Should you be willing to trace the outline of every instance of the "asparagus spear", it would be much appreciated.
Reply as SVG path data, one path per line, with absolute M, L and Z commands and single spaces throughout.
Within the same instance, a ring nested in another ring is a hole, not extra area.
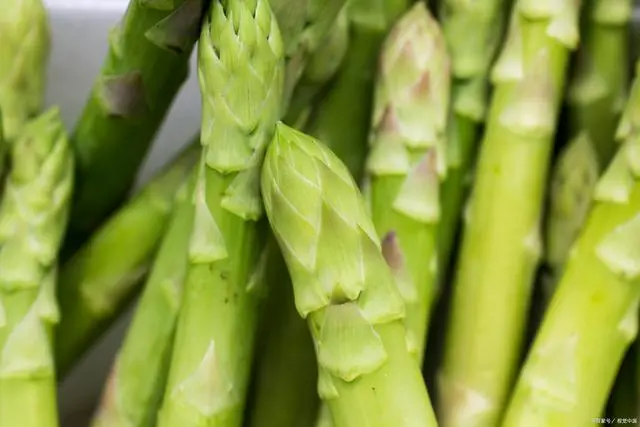
M 77 157 L 78 188 L 75 193 L 70 226 L 72 240 L 81 241 L 100 224 L 126 197 L 140 165 L 172 102 L 188 73 L 188 62 L 199 31 L 201 18 L 208 0 L 130 0 L 129 6 L 119 26 L 112 31 L 110 38 L 110 49 L 74 132 L 72 140 Z
M 349 4 L 349 14 L 351 22 L 351 36 L 348 50 L 343 64 L 328 92 L 319 103 L 306 128 L 308 133 L 327 144 L 346 165 L 356 179 L 360 179 L 363 173 L 368 136 L 372 117 L 373 87 L 374 76 L 380 48 L 389 29 L 400 15 L 408 8 L 411 2 L 407 0 L 381 0 L 374 2 L 367 0 L 351 0 Z
M 548 166 L 564 84 L 569 51 L 578 44 L 578 28 L 579 0 L 552 1 L 518 0 L 506 44 L 493 71 L 495 87 L 482 148 L 458 265 L 445 348 L 444 364 L 439 375 L 439 410 L 443 426 L 497 426 L 517 365 L 534 275 L 540 256 L 540 220 Z
M 629 61 L 628 28 L 631 18 L 632 0 L 591 0 L 588 4 L 583 31 L 585 40 L 578 52 L 578 64 L 569 88 L 568 103 L 569 132 L 574 137 L 560 155 L 555 169 L 549 203 L 550 207 L 545 235 L 546 239 L 545 261 L 550 275 L 545 281 L 549 297 L 566 261 L 569 249 L 575 240 L 583 224 L 592 200 L 591 195 L 600 174 L 607 166 L 616 148 L 614 137 L 615 129 L 626 95 L 628 72 L 626 65 Z
M 383 253 L 395 276 L 406 305 L 407 340 L 410 352 L 420 361 L 423 357 L 430 310 L 435 290 L 437 265 L 437 233 L 440 214 L 439 188 L 446 169 L 445 146 L 445 133 L 449 104 L 450 82 L 450 64 L 444 38 L 439 26 L 424 4 L 419 2 L 397 22 L 382 48 L 375 93 L 372 147 L 367 163 L 367 170 L 370 175 L 372 219 L 377 231 L 383 238 Z
M 640 236 L 640 150 L 640 64 L 637 64 L 633 91 L 617 132 L 617 139 L 623 143 L 611 165 L 598 183 L 595 192 L 595 204 L 577 241 L 518 380 L 503 426 L 507 427 L 548 426 L 585 426 L 593 424 L 593 418 L 600 416 L 624 354 L 637 334 L 638 308 L 640 301 L 640 256 L 637 243 Z
M 459 227 L 462 210 L 468 191 L 468 178 L 474 163 L 481 122 L 484 120 L 488 102 L 488 76 L 491 65 L 501 41 L 509 3 L 507 0 L 472 1 L 444 0 L 440 4 L 442 26 L 451 57 L 453 79 L 451 118 L 447 128 L 447 175 L 441 190 L 441 211 L 439 230 L 439 252 L 440 276 L 443 277 L 451 262 L 452 249 Z
M 199 73 L 203 105 L 203 123 L 201 140 L 204 146 L 194 197 L 195 211 L 194 228 L 189 247 L 189 267 L 167 385 L 157 427 L 194 426 L 237 426 L 241 424 L 257 325 L 265 253 L 266 229 L 261 222 L 262 206 L 259 194 L 259 173 L 265 148 L 271 137 L 280 114 L 284 73 L 284 53 L 278 26 L 267 2 L 263 0 L 218 0 L 213 2 L 202 31 L 199 46 Z
M 380 251 L 380 244 L 361 196 L 345 165 L 328 149 L 313 139 L 280 123 L 268 152 L 262 174 L 262 193 L 268 217 L 285 259 L 292 279 L 297 310 L 308 322 L 315 343 L 319 369 L 318 391 L 330 408 L 336 427 L 436 426 L 436 422 L 419 368 L 406 349 L 406 331 L 402 322 L 404 315 L 404 303 Z
M 48 61 L 50 44 L 49 35 L 50 30 L 46 11 L 41 0 L 7 0 L 2 3 L 3 11 L 0 15 L 0 107 L 3 111 L 2 120 L 5 136 L 9 140 L 14 140 L 18 135 L 29 118 L 39 113 L 42 107 L 44 94 L 46 67 Z
M 66 227 L 73 182 L 73 159 L 67 136 L 60 119 L 58 110 L 55 106 L 25 125 L 12 147 L 12 169 L 8 178 L 0 213 L 0 425 L 8 427 L 58 427 L 52 339 L 52 328 L 59 318 L 59 312 L 55 297 L 57 253 Z
M 122 311 L 137 292 L 148 270 L 171 215 L 175 194 L 193 167 L 200 152 L 199 145 L 196 141 L 186 149 L 169 165 L 162 170 L 134 197 L 108 220 L 82 248 L 61 266 L 58 297 L 63 316 L 57 328 L 57 338 L 55 350 L 55 358 L 60 377 L 64 375 Z
M 176 205 L 167 233 L 163 239 L 138 306 L 122 347 L 119 352 L 92 426 L 97 427 L 155 427 L 156 416 L 165 383 L 175 326 L 177 320 L 187 263 L 187 253 L 193 218 L 193 207 L 190 201 L 191 189 L 185 184 L 176 197 Z

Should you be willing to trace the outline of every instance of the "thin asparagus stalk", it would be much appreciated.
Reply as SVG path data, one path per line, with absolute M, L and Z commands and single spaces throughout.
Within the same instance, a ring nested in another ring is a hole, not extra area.
M 60 119 L 58 110 L 55 106 L 24 126 L 20 137 L 14 141 L 12 148 L 12 169 L 8 178 L 0 213 L 0 425 L 8 427 L 57 427 L 56 386 L 52 344 L 52 330 L 60 315 L 55 298 L 57 254 L 66 227 L 73 183 L 73 157 L 67 136 Z
M 475 157 L 480 136 L 479 131 L 481 123 L 485 118 L 488 101 L 489 72 L 501 41 L 509 4 L 508 0 L 471 1 L 443 0 L 440 4 L 442 26 L 451 57 L 453 79 L 451 118 L 447 128 L 447 175 L 441 190 L 441 211 L 439 230 L 439 252 L 440 275 L 443 279 L 452 260 L 452 249 L 458 233 L 463 208 L 468 192 L 468 177 L 475 162 Z
M 366 0 L 351 0 L 349 4 L 349 14 L 351 22 L 351 34 L 349 46 L 344 62 L 328 92 L 319 103 L 306 128 L 307 132 L 325 143 L 344 161 L 354 177 L 359 180 L 363 174 L 372 114 L 374 76 L 380 49 L 389 29 L 400 15 L 408 8 L 411 2 L 407 0 L 382 0 L 374 2 Z
M 93 423 L 92 427 L 155 427 L 157 411 L 164 389 L 175 328 L 177 321 L 187 266 L 187 255 L 194 213 L 191 199 L 192 185 L 185 184 L 176 197 L 175 208 L 167 233 L 164 237 L 122 347 L 119 352 Z
M 120 24 L 110 34 L 110 47 L 101 72 L 96 81 L 73 134 L 72 140 L 77 157 L 77 169 L 78 187 L 75 193 L 70 226 L 70 233 L 74 241 L 82 242 L 126 197 L 148 149 L 188 73 L 188 62 L 199 31 L 202 14 L 206 7 L 208 0 L 130 0 L 128 8 Z
M 578 29 L 579 1 L 569 0 L 543 2 L 532 0 L 518 0 L 505 46 L 493 71 L 495 87 L 482 147 L 458 264 L 445 347 L 444 363 L 439 376 L 439 412 L 442 425 L 446 427 L 494 426 L 498 424 L 517 367 L 534 275 L 540 256 L 541 248 L 540 225 L 546 178 L 570 50 L 578 45 Z
M 507 411 L 503 427 L 549 426 L 593 426 L 593 419 L 601 415 L 624 354 L 637 335 L 638 309 L 640 302 L 640 256 L 637 243 L 640 236 L 640 133 L 640 65 L 638 63 L 633 91 L 617 132 L 617 139 L 623 143 L 612 163 L 597 185 L 594 198 L 595 202 L 582 232 L 572 251 L 566 267 L 520 375 Z
M 203 26 L 199 46 L 199 73 L 203 105 L 202 142 L 204 146 L 194 197 L 195 211 L 194 228 L 189 247 L 189 267 L 164 399 L 159 415 L 158 427 L 219 426 L 232 427 L 241 425 L 253 352 L 266 256 L 266 228 L 260 220 L 263 215 L 259 189 L 259 174 L 264 152 L 280 114 L 284 76 L 284 53 L 277 22 L 265 0 L 215 0 Z
M 170 219 L 176 193 L 194 166 L 200 152 L 199 144 L 195 141 L 174 160 L 157 174 L 144 188 L 106 222 L 81 249 L 62 265 L 60 273 L 58 297 L 63 316 L 57 328 L 57 337 L 55 349 L 55 358 L 59 376 L 64 376 L 69 370 L 125 308 L 140 288 Z
M 590 0 L 583 28 L 584 40 L 578 53 L 578 63 L 569 87 L 568 104 L 569 132 L 573 139 L 559 157 L 554 173 L 549 204 L 550 208 L 545 236 L 546 240 L 545 261 L 549 275 L 545 280 L 547 296 L 550 297 L 568 256 L 569 249 L 579 234 L 591 204 L 591 196 L 599 175 L 607 166 L 617 147 L 614 136 L 616 124 L 624 104 L 627 90 L 629 53 L 628 32 L 632 8 L 632 0 Z
M 336 427 L 436 426 L 436 422 L 419 368 L 407 350 L 405 329 L 403 324 L 404 303 L 388 267 L 380 251 L 380 244 L 356 184 L 343 163 L 327 148 L 317 141 L 280 123 L 268 151 L 262 174 L 262 193 L 268 217 L 285 259 L 292 279 L 297 310 L 308 322 L 315 344 L 319 368 L 318 391 L 330 408 Z
M 439 188 L 446 170 L 445 137 L 450 91 L 450 62 L 444 38 L 439 26 L 423 3 L 417 3 L 397 22 L 382 48 L 375 93 L 372 146 L 367 162 L 367 171 L 370 175 L 371 195 L 370 200 L 373 223 L 382 240 L 383 253 L 393 272 L 406 305 L 407 340 L 410 352 L 420 364 L 423 357 L 430 312 L 437 279 L 437 233 L 440 216 Z
M 50 44 L 49 35 L 50 31 L 47 13 L 41 0 L 7 0 L 2 3 L 2 11 L 0 15 L 0 107 L 3 111 L 2 120 L 5 136 L 9 140 L 14 140 L 18 135 L 29 118 L 39 114 L 42 107 L 44 95 L 46 67 L 48 62 Z

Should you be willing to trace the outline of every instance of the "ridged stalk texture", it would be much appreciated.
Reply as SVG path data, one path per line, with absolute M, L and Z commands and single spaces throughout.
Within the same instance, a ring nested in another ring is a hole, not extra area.
M 371 214 L 375 228 L 382 239 L 382 251 L 391 269 L 406 305 L 407 342 L 411 353 L 420 364 L 423 357 L 430 312 L 437 282 L 438 252 L 438 226 L 441 210 L 439 195 L 441 181 L 446 173 L 445 137 L 450 95 L 450 61 L 443 35 L 437 22 L 422 3 L 417 3 L 397 22 L 382 48 L 375 93 L 371 148 L 367 163 L 369 177 Z
M 68 260 L 61 266 L 58 290 L 58 298 L 61 309 L 64 314 L 57 328 L 56 353 L 56 362 L 60 377 L 65 375 L 126 307 L 140 289 L 153 261 L 157 249 L 169 223 L 176 193 L 196 164 L 200 153 L 200 145 L 195 141 L 164 168 L 117 212 Z
M 640 253 L 638 243 L 640 234 L 640 82 L 636 65 L 636 79 L 629 103 L 618 128 L 617 137 L 623 144 L 608 169 L 597 184 L 594 197 L 595 201 L 584 228 L 571 252 L 568 262 L 519 377 L 502 426 L 508 427 L 549 426 L 593 426 L 593 418 L 601 416 L 617 372 L 625 352 L 636 337 L 638 328 L 638 307 L 640 303 Z
M 280 123 L 268 151 L 262 174 L 262 193 L 268 217 L 292 278 L 296 308 L 307 321 L 314 340 L 319 368 L 318 392 L 328 405 L 336 427 L 386 427 L 390 426 L 415 427 L 436 426 L 436 421 L 419 368 L 408 352 L 404 323 L 404 302 L 381 252 L 380 243 L 359 190 L 345 165 L 328 149 L 319 142 Z
M 48 63 L 50 43 L 50 31 L 47 13 L 41 0 L 5 0 L 2 4 L 3 11 L 0 15 L 0 108 L 3 112 L 1 119 L 5 135 L 8 140 L 14 140 L 19 134 L 26 122 L 32 117 L 40 113 L 42 107 L 45 89 L 46 68 Z
M 177 93 L 188 75 L 188 62 L 200 29 L 201 18 L 208 0 L 130 0 L 128 8 L 119 25 L 110 33 L 108 54 L 74 131 L 72 140 L 77 157 L 77 173 L 78 187 L 75 192 L 70 227 L 72 240 L 81 242 L 116 209 L 126 197 L 136 177 L 139 168 Z
M 351 33 L 349 45 L 344 62 L 326 94 L 318 103 L 305 128 L 307 132 L 329 146 L 345 163 L 355 178 L 359 181 L 363 175 L 368 139 L 372 117 L 374 81 L 380 49 L 388 31 L 402 13 L 406 11 L 411 2 L 407 0 L 381 0 L 373 2 L 366 0 L 350 0 L 348 12 L 351 23 Z
M 73 184 L 73 155 L 56 106 L 25 125 L 20 137 L 12 143 L 12 169 L 8 177 L 0 210 L 0 425 L 10 427 L 58 427 L 55 369 L 53 355 L 53 327 L 60 318 L 60 313 L 55 297 L 57 256 L 67 222 Z
M 552 179 L 547 224 L 545 232 L 545 262 L 549 275 L 545 280 L 547 296 L 552 294 L 555 283 L 560 277 L 570 249 L 582 228 L 591 204 L 593 190 L 600 175 L 608 165 L 617 147 L 615 139 L 615 128 L 623 108 L 627 92 L 629 53 L 629 31 L 633 2 L 629 0 L 589 0 L 583 24 L 583 41 L 579 50 L 576 70 L 570 83 L 568 95 L 568 126 L 571 139 L 559 156 Z
M 444 363 L 439 374 L 439 414 L 443 427 L 489 427 L 498 425 L 517 368 L 534 276 L 541 256 L 541 218 L 548 168 L 565 81 L 565 74 L 570 52 L 578 43 L 578 18 L 581 2 L 574 0 L 552 1 L 520 0 L 516 3 L 507 41 L 493 70 L 494 92 L 480 155 L 456 272 L 451 311 L 445 345 Z
M 167 376 L 175 328 L 177 322 L 188 262 L 187 255 L 193 220 L 193 206 L 191 202 L 192 183 L 186 183 L 179 191 L 171 221 L 164 236 L 130 326 L 109 377 L 99 406 L 91 426 L 96 427 L 154 427 Z
M 489 72 L 501 42 L 510 2 L 506 0 L 478 1 L 444 0 L 440 2 L 441 19 L 443 30 L 451 58 L 453 82 L 450 119 L 447 128 L 447 175 L 441 190 L 441 213 L 439 231 L 439 277 L 444 278 L 451 262 L 453 246 L 459 231 L 463 208 L 469 189 L 469 177 L 475 164 L 478 143 L 481 137 L 479 130 L 481 123 L 485 118 L 489 100 Z
M 266 257 L 266 224 L 261 221 L 263 214 L 259 185 L 262 160 L 280 114 L 284 76 L 284 51 L 277 22 L 266 0 L 225 0 L 214 1 L 204 24 L 199 44 L 199 77 L 202 95 L 203 118 L 201 141 L 204 147 L 193 199 L 195 212 L 192 236 L 189 243 L 189 266 L 166 390 L 159 416 L 158 427 L 220 426 L 235 427 L 242 423 L 257 326 Z

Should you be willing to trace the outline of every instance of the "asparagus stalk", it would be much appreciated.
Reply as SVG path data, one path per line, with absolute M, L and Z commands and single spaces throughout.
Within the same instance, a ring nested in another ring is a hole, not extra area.
M 640 165 L 639 161 L 640 135 L 637 130 L 640 126 L 640 64 L 637 64 L 633 91 L 617 132 L 617 139 L 623 143 L 611 165 L 598 183 L 595 192 L 595 204 L 575 245 L 564 272 L 518 379 L 503 426 L 585 426 L 593 424 L 593 418 L 601 416 L 611 387 L 625 352 L 637 335 L 638 309 L 640 302 L 640 255 L 637 247 L 640 231 Z
M 60 316 L 55 298 L 57 253 L 66 227 L 73 183 L 73 159 L 67 136 L 60 119 L 58 109 L 54 107 L 24 126 L 20 137 L 14 141 L 12 148 L 12 169 L 8 178 L 0 213 L 0 426 L 57 427 L 56 388 L 52 344 L 52 329 Z
M 134 197 L 105 223 L 84 246 L 61 266 L 58 297 L 63 316 L 57 328 L 55 358 L 59 375 L 63 376 L 123 310 L 139 289 L 143 279 L 148 271 L 154 255 L 169 221 L 176 192 L 181 186 L 192 169 L 200 152 L 199 144 L 195 142 L 188 147 L 169 165 L 164 168 Z
M 349 4 L 349 14 L 351 22 L 351 37 L 345 60 L 328 92 L 322 99 L 312 115 L 306 128 L 308 133 L 327 144 L 346 165 L 356 179 L 360 179 L 363 174 L 372 114 L 373 94 L 373 85 L 379 52 L 387 32 L 396 20 L 410 5 L 410 0 L 381 0 L 374 2 L 366 0 L 351 0 Z
M 382 48 L 375 93 L 372 144 L 372 149 L 367 161 L 367 171 L 370 175 L 371 195 L 370 200 L 373 223 L 382 240 L 382 251 L 395 277 L 406 305 L 406 323 L 409 351 L 420 363 L 423 357 L 430 310 L 435 291 L 437 266 L 437 233 L 440 216 L 439 187 L 446 171 L 445 132 L 449 105 L 450 83 L 450 63 L 444 38 L 439 26 L 424 4 L 419 2 L 397 22 Z
M 199 31 L 201 18 L 208 0 L 130 0 L 129 6 L 120 24 L 110 34 L 110 47 L 101 72 L 96 81 L 75 129 L 72 140 L 77 157 L 78 188 L 75 193 L 70 226 L 73 239 L 82 242 L 125 198 L 135 178 L 138 169 L 173 100 L 188 74 L 188 62 Z
M 48 60 L 50 44 L 49 35 L 50 31 L 47 14 L 41 0 L 5 0 L 3 4 L 3 12 L 0 16 L 0 107 L 3 111 L 2 120 L 5 136 L 9 140 L 14 140 L 30 117 L 37 115 L 41 111 L 44 94 L 46 68 Z
M 506 44 L 493 71 L 495 87 L 484 138 L 458 265 L 445 348 L 444 363 L 439 376 L 439 411 L 443 426 L 494 426 L 499 422 L 518 362 L 533 280 L 541 252 L 540 223 L 546 178 L 570 50 L 578 44 L 578 29 L 579 1 L 569 0 L 543 2 L 532 0 L 518 0 Z
M 259 173 L 265 149 L 280 115 L 284 74 L 284 53 L 278 26 L 267 2 L 263 0 L 215 0 L 203 26 L 199 46 L 199 73 L 203 105 L 202 142 L 204 146 L 194 197 L 195 213 L 194 228 L 189 247 L 189 267 L 164 399 L 159 415 L 158 427 L 193 426 L 240 426 L 242 420 L 257 325 L 263 271 L 266 258 L 266 229 L 260 221 L 263 213 L 259 192 Z
M 451 116 L 447 129 L 447 175 L 441 190 L 441 211 L 439 230 L 439 254 L 440 274 L 443 278 L 451 262 L 452 249 L 458 233 L 462 210 L 468 191 L 468 177 L 474 164 L 481 123 L 485 118 L 488 101 L 488 74 L 501 41 L 509 3 L 507 0 L 472 1 L 444 0 L 440 4 L 442 27 L 451 57 L 453 80 L 451 111 Z
M 549 204 L 550 208 L 545 235 L 546 239 L 545 262 L 550 276 L 545 281 L 548 296 L 552 294 L 555 283 L 560 276 L 570 248 L 582 227 L 592 200 L 591 196 L 599 175 L 608 165 L 617 145 L 614 138 L 615 129 L 626 95 L 628 72 L 626 65 L 629 61 L 628 28 L 631 18 L 632 0 L 591 0 L 588 5 L 583 31 L 585 40 L 578 52 L 578 63 L 569 88 L 568 103 L 569 132 L 573 139 L 560 155 L 554 173 Z
M 436 426 L 436 422 L 419 368 L 407 350 L 405 329 L 403 323 L 404 303 L 380 250 L 380 244 L 361 196 L 345 165 L 328 149 L 313 139 L 280 123 L 268 152 L 262 174 L 262 193 L 268 217 L 285 259 L 292 279 L 296 306 L 301 317 L 307 319 L 315 344 L 319 368 L 318 391 L 330 408 L 336 427 Z
M 163 239 L 131 324 L 117 358 L 92 425 L 94 427 L 155 427 L 157 411 L 165 384 L 175 327 L 177 321 L 187 264 L 187 254 L 193 219 L 193 206 L 190 201 L 191 189 L 185 184 L 176 197 L 176 205 L 167 233 Z

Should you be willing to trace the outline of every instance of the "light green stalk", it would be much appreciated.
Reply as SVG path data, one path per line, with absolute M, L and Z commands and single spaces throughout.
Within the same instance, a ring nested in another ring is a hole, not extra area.
M 317 141 L 280 123 L 268 152 L 262 172 L 262 194 L 270 222 L 283 254 L 292 278 L 296 307 L 301 316 L 307 319 L 315 344 L 319 368 L 318 392 L 330 408 L 336 427 L 386 427 L 390 426 L 417 427 L 435 426 L 436 422 L 419 368 L 408 352 L 404 324 L 404 303 L 380 249 L 380 244 L 362 197 L 346 167 L 332 152 Z
M 495 87 L 480 156 L 457 269 L 445 347 L 444 363 L 439 374 L 439 413 L 444 427 L 490 427 L 498 425 L 517 367 L 535 272 L 540 258 L 541 246 L 540 225 L 548 167 L 564 85 L 570 50 L 578 45 L 578 30 L 579 0 L 517 0 L 507 42 L 493 71 Z
M 9 140 L 14 140 L 28 120 L 39 113 L 42 107 L 45 89 L 46 68 L 48 63 L 50 43 L 49 36 L 50 31 L 47 13 L 41 0 L 7 0 L 2 2 L 2 12 L 0 16 L 0 107 L 3 111 L 2 120 L 5 136 Z
M 70 369 L 118 316 L 137 293 L 152 263 L 154 255 L 169 222 L 173 208 L 175 195 L 194 166 L 200 152 L 200 146 L 196 141 L 183 151 L 179 156 L 163 169 L 135 196 L 108 220 L 81 249 L 62 265 L 60 273 L 58 297 L 63 316 L 58 326 L 55 352 L 57 368 L 61 377 Z
M 0 425 L 10 427 L 58 427 L 52 328 L 61 316 L 55 298 L 57 254 L 66 228 L 73 184 L 73 158 L 68 139 L 57 110 L 55 106 L 24 126 L 19 138 L 14 141 L 12 148 L 12 169 L 8 177 L 0 210 Z
M 447 175 L 441 190 L 441 211 L 439 233 L 439 253 L 440 277 L 444 279 L 452 260 L 452 249 L 458 233 L 463 208 L 469 189 L 469 176 L 475 163 L 476 150 L 480 137 L 480 126 L 485 117 L 489 96 L 488 79 L 489 71 L 501 42 L 510 1 L 506 0 L 492 0 L 480 1 L 442 0 L 440 4 L 442 26 L 451 57 L 453 80 L 451 115 L 447 130 Z
M 614 137 L 616 124 L 619 118 L 627 92 L 629 52 L 629 26 L 632 10 L 632 0 L 589 0 L 583 27 L 584 41 L 579 51 L 576 72 L 569 87 L 568 104 L 569 133 L 573 138 L 560 155 L 553 176 L 546 232 L 545 262 L 551 276 L 545 279 L 549 298 L 566 262 L 569 250 L 581 230 L 591 204 L 593 190 L 600 174 L 607 166 L 617 147 Z
M 357 180 L 362 179 L 372 116 L 374 78 L 380 49 L 388 31 L 398 18 L 410 5 L 410 0 L 351 0 L 348 6 L 351 23 L 351 34 L 349 46 L 344 62 L 327 93 L 319 102 L 306 127 L 308 133 L 327 144 L 346 165 Z
M 624 354 L 637 335 L 640 298 L 640 253 L 638 243 L 640 236 L 640 88 L 639 63 L 636 67 L 636 80 L 630 100 L 617 132 L 617 139 L 623 143 L 612 163 L 597 185 L 595 192 L 595 204 L 590 213 L 584 228 L 572 251 L 566 267 L 520 375 L 505 417 L 503 427 L 556 426 L 593 426 L 593 418 L 600 417 Z
M 75 192 L 70 227 L 72 240 L 81 242 L 116 209 L 129 192 L 138 170 L 178 91 L 187 77 L 190 56 L 199 31 L 202 14 L 208 4 L 208 0 L 130 0 L 128 8 L 119 25 L 111 31 L 109 52 L 74 131 L 72 140 L 77 157 L 78 188 Z
M 372 147 L 367 163 L 367 171 L 370 175 L 370 200 L 373 223 L 382 239 L 382 251 L 393 273 L 406 305 L 407 341 L 410 353 L 421 363 L 423 357 L 430 312 L 437 280 L 437 234 L 441 208 L 439 198 L 440 182 L 446 171 L 445 136 L 450 94 L 450 64 L 445 42 L 439 26 L 423 3 L 418 3 L 396 23 L 382 49 L 375 92 Z
M 203 106 L 202 141 L 204 148 L 193 200 L 195 209 L 194 228 L 189 247 L 190 262 L 165 395 L 159 417 L 158 427 L 220 426 L 232 427 L 241 426 L 257 326 L 263 270 L 267 254 L 265 250 L 266 224 L 261 223 L 263 212 L 259 188 L 260 169 L 266 146 L 270 140 L 280 113 L 284 75 L 284 52 L 277 23 L 266 0 L 215 0 L 203 27 L 199 45 L 199 73 Z

